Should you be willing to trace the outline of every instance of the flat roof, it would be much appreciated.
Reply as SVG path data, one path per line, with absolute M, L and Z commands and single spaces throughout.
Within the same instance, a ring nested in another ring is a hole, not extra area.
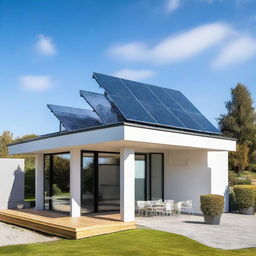
M 153 130 L 166 131 L 175 133 L 193 135 L 212 138 L 229 140 L 236 141 L 236 139 L 234 138 L 224 136 L 221 134 L 215 134 L 199 132 L 191 130 L 177 128 L 176 130 L 175 128 L 161 125 L 155 125 L 136 122 L 127 121 L 125 122 L 120 122 L 109 124 L 97 125 L 97 126 L 80 129 L 75 130 L 71 131 L 60 131 L 58 132 L 41 135 L 37 137 L 19 142 L 12 143 L 7 146 L 10 146 L 27 143 L 32 141 L 43 140 L 49 138 L 63 136 L 71 134 L 80 133 L 88 131 L 103 129 L 106 129 L 111 127 L 124 126 L 131 126 L 136 127 Z

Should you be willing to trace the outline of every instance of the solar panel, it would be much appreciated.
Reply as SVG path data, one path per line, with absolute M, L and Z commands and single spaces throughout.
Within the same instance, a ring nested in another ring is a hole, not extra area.
M 218 129 L 213 126 L 201 113 L 181 92 L 174 90 L 155 86 L 132 81 L 97 73 L 94 73 L 94 77 L 100 86 L 104 88 L 108 99 L 113 103 L 122 114 L 126 120 L 162 125 L 183 129 L 212 133 L 220 133 Z
M 75 108 L 63 106 L 48 104 L 48 107 L 54 114 L 59 120 L 66 130 L 70 131 L 73 130 L 80 129 L 88 127 L 95 126 L 102 124 L 103 122 L 100 118 L 95 112 L 91 110 Z
M 128 88 L 144 107 L 156 121 L 156 123 L 160 124 L 164 124 L 172 126 L 181 127 L 185 127 L 182 122 L 178 119 L 176 117 L 173 113 L 168 110 L 164 104 L 162 104 L 160 100 L 148 89 L 146 85 L 140 83 L 122 79 Z
M 96 79 L 100 86 L 104 88 L 107 94 L 109 100 L 114 104 L 127 120 L 143 121 L 144 122 L 157 123 L 155 119 L 151 116 L 138 100 L 127 88 L 127 87 L 121 79 L 115 77 L 94 73 L 94 78 Z
M 80 94 L 95 111 L 99 116 L 105 123 L 111 123 L 116 122 L 123 121 L 123 118 L 117 109 L 114 109 L 114 108 L 103 94 L 95 93 L 93 92 L 83 91 L 81 89 Z

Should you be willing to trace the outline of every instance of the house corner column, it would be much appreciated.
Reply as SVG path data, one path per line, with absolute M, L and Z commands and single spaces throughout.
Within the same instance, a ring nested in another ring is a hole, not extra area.
M 70 216 L 73 217 L 80 217 L 81 215 L 81 153 L 80 149 L 72 149 L 70 153 L 70 205 L 71 207 L 70 212 Z
M 35 168 L 35 187 L 36 205 L 36 209 L 39 210 L 43 210 L 44 208 L 44 154 L 40 153 L 39 152 L 36 156 L 35 161 L 36 161 Z
M 125 222 L 134 221 L 135 219 L 135 154 L 134 149 L 128 148 L 122 148 L 120 152 L 120 213 L 121 221 Z

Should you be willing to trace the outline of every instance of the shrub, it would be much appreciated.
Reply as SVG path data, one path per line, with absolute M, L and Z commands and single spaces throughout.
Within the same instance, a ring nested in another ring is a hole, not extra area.
M 220 195 L 212 194 L 208 194 L 206 195 L 201 195 L 200 198 L 201 206 L 201 210 L 205 215 L 212 216 L 218 216 L 223 212 L 224 204 L 224 197 Z
M 239 209 L 248 208 L 254 206 L 255 206 L 256 200 L 256 186 L 250 185 L 237 185 L 235 186 L 234 187 L 234 191 L 237 203 Z
M 237 211 L 238 209 L 237 203 L 236 199 L 235 194 L 232 187 L 230 187 L 229 190 L 229 211 L 232 212 Z
M 251 184 L 252 174 L 249 172 L 244 171 L 240 173 L 239 174 L 234 172 L 235 171 L 229 171 L 229 186 L 240 185 L 249 185 Z
M 250 163 L 247 168 L 248 171 L 251 172 L 256 172 L 256 164 L 254 163 Z

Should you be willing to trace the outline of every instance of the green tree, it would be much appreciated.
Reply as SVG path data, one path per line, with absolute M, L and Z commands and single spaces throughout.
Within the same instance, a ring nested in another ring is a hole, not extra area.
M 9 131 L 4 131 L 0 136 L 0 158 L 24 158 L 25 160 L 25 194 L 31 196 L 33 196 L 35 192 L 35 181 L 34 183 L 35 175 L 35 156 L 33 155 L 9 155 L 8 150 L 8 144 L 19 142 L 37 137 L 35 134 L 31 134 L 22 136 L 20 137 L 14 138 L 12 133 Z
M 249 164 L 248 157 L 249 149 L 246 145 L 240 144 L 242 145 L 237 144 L 237 147 L 236 152 L 230 152 L 229 155 L 229 167 L 233 170 L 237 172 L 241 172 L 241 171 L 245 170 L 246 166 L 247 168 Z
M 0 158 L 5 158 L 10 157 L 8 152 L 8 148 L 7 145 L 13 142 L 13 134 L 9 131 L 4 131 L 0 136 Z
M 256 115 L 255 110 L 253 106 L 253 100 L 250 92 L 246 86 L 240 83 L 238 83 L 235 88 L 231 88 L 231 99 L 224 104 L 227 110 L 227 114 L 220 115 L 218 119 L 219 128 L 224 135 L 235 138 L 237 139 L 238 147 L 237 146 L 238 152 L 230 154 L 230 162 L 232 163 L 232 167 L 238 171 L 242 171 L 249 164 L 255 162 L 256 140 Z
M 238 83 L 236 87 L 231 89 L 231 100 L 227 101 L 225 104 L 227 110 L 227 114 L 221 115 L 218 121 L 220 129 L 224 135 L 236 138 L 239 144 L 246 144 L 250 146 L 255 140 L 255 135 L 256 127 L 255 125 L 256 121 L 256 117 L 255 110 L 253 106 L 253 100 L 251 94 L 246 86 L 242 84 Z

